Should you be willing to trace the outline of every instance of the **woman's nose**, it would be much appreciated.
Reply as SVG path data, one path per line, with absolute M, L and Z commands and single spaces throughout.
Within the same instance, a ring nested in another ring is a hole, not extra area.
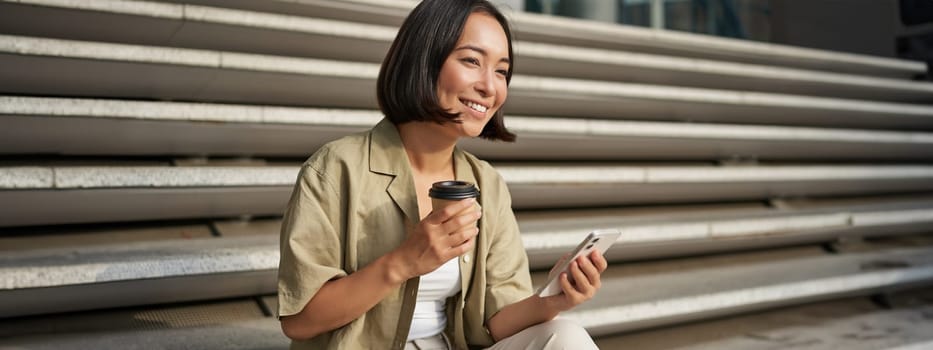
M 494 83 L 495 82 L 494 78 L 495 72 L 493 71 L 485 71 L 479 75 L 478 80 L 474 86 L 477 91 L 484 97 L 492 96 L 496 94 Z

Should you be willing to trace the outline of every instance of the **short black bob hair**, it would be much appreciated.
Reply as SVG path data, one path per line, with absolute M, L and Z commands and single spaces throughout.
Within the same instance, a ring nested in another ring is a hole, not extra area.
M 437 97 L 437 82 L 442 66 L 454 48 L 461 35 L 469 15 L 478 12 L 489 14 L 499 22 L 507 37 L 509 58 L 511 62 L 506 77 L 507 85 L 511 79 L 514 63 L 511 32 L 507 20 L 496 7 L 485 0 L 424 0 L 414 8 L 402 25 L 382 64 L 377 81 L 377 99 L 382 113 L 396 125 L 412 121 L 431 121 L 439 123 L 454 122 L 459 124 L 458 115 L 442 108 Z M 480 138 L 513 142 L 516 136 L 505 128 L 501 107 L 482 130 Z

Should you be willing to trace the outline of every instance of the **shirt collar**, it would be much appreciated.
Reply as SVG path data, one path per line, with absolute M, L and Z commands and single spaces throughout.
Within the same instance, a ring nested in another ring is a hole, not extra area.
M 414 183 L 407 154 L 404 149 L 397 127 L 385 117 L 372 129 L 370 142 L 369 167 L 372 172 L 395 177 L 386 189 L 390 196 L 396 204 L 412 222 L 418 222 L 419 216 L 415 194 Z M 473 171 L 473 167 L 468 158 L 467 153 L 455 146 L 453 154 L 456 180 L 471 182 L 481 191 Z
M 396 126 L 384 117 L 372 130 L 372 135 L 370 145 L 370 156 L 369 161 L 370 171 L 382 174 L 395 176 L 410 173 L 409 159 L 403 145 Z M 476 180 L 466 154 L 459 147 L 455 147 L 453 154 L 456 179 L 476 184 Z
M 383 118 L 372 130 L 370 145 L 370 154 L 369 161 L 370 171 L 387 175 L 392 175 L 409 174 L 410 170 L 407 153 L 405 151 L 396 126 L 389 119 Z

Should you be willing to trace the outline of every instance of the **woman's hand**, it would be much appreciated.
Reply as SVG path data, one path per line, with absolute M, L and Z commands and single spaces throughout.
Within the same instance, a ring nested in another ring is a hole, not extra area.
M 475 243 L 475 238 L 479 231 L 477 223 L 481 216 L 481 212 L 475 204 L 475 199 L 471 198 L 455 203 L 437 211 L 433 211 L 420 222 L 396 251 L 401 254 L 406 266 L 401 276 L 403 280 L 423 275 L 435 270 L 449 260 L 464 254 L 472 250 Z
M 586 256 L 581 256 L 571 263 L 567 272 L 560 272 L 559 280 L 563 293 L 543 298 L 546 304 L 559 312 L 568 310 L 592 298 L 601 287 L 601 273 L 606 270 L 608 263 L 598 250 L 594 250 L 592 253 Z
M 568 310 L 592 298 L 597 292 L 601 286 L 601 273 L 606 270 L 608 264 L 600 252 L 595 249 L 591 254 L 577 258 L 570 266 L 569 273 L 574 278 L 572 283 L 568 277 L 568 273 L 561 271 L 551 271 L 561 274 L 559 278 L 563 293 L 543 298 L 533 295 L 523 300 L 504 307 L 487 321 L 487 328 L 494 339 L 498 341 L 521 331 L 533 325 L 551 320 L 561 312 Z M 561 266 L 560 260 L 555 267 Z

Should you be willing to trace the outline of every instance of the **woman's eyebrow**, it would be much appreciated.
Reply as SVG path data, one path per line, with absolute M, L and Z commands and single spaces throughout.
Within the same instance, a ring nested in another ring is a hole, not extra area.
M 464 45 L 455 49 L 454 51 L 465 50 L 470 50 L 475 51 L 481 54 L 481 55 L 488 56 L 488 54 L 486 50 L 482 48 L 472 45 Z M 498 61 L 503 62 L 509 64 L 511 63 L 509 58 L 507 57 L 503 57 Z

